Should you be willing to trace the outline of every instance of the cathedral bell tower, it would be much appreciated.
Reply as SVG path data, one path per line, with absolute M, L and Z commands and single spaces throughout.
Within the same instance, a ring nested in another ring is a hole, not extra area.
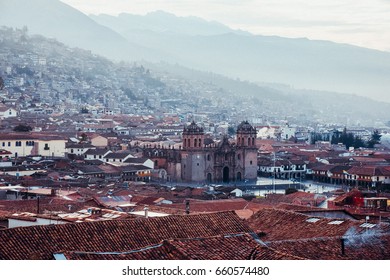
M 248 121 L 243 121 L 237 128 L 236 136 L 237 138 L 237 146 L 243 148 L 256 148 L 256 141 L 257 133 L 255 128 L 251 125 L 250 125 Z
M 196 124 L 193 120 L 190 125 L 184 127 L 183 134 L 182 133 L 183 143 L 183 149 L 190 150 L 200 150 L 203 148 L 204 144 L 204 129 Z

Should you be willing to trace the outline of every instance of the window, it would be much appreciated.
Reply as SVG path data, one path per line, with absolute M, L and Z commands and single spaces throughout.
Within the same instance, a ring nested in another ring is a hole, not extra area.
M 239 153 L 237 156 L 238 161 L 239 160 L 241 159 L 241 155 Z
M 320 220 L 319 218 L 310 218 L 306 220 L 306 222 L 313 223 L 314 223 Z
M 250 165 L 254 164 L 253 163 L 253 161 L 250 161 Z
M 50 149 L 48 143 L 45 143 L 44 150 L 49 150 Z
M 207 158 L 207 160 L 210 161 L 211 159 L 211 157 L 208 153 Z
M 26 146 L 34 146 L 34 141 L 26 141 Z
M 8 142 L 8 147 L 12 146 L 11 145 L 11 142 Z
M 22 146 L 22 142 L 20 141 L 16 141 L 15 144 L 16 147 L 21 147 Z
M 339 225 L 343 223 L 345 221 L 339 220 L 335 220 L 330 222 L 327 224 L 335 225 Z
M 5 146 L 5 142 L 2 142 L 2 146 L 4 147 Z

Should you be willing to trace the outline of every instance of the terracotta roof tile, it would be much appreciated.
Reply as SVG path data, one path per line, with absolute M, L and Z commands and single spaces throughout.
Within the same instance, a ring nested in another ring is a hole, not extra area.
M 334 237 L 307 239 L 268 242 L 267 244 L 271 247 L 281 252 L 286 252 L 304 258 L 315 260 L 336 260 L 340 259 L 357 260 L 390 260 L 390 235 L 388 234 L 381 235 L 371 234 L 367 234 L 363 235 L 358 235 L 344 236 L 344 242 L 341 237 Z
M 348 219 L 334 219 L 319 217 L 314 217 L 299 213 L 289 211 L 274 209 L 262 209 L 247 220 L 252 229 L 256 232 L 260 234 L 262 239 L 266 241 L 289 240 L 324 237 L 342 236 L 350 231 L 354 231 L 357 233 L 365 232 L 366 228 L 360 226 L 364 223 L 360 221 L 355 221 Z M 375 225 L 378 230 L 382 230 L 380 226 Z M 389 227 L 382 229 L 388 231 Z
M 117 260 L 125 259 L 130 260 L 161 260 L 165 259 L 176 260 L 246 260 L 254 259 L 263 260 L 298 260 L 302 258 L 279 252 L 274 249 L 258 243 L 250 234 L 238 234 L 236 235 L 224 235 L 212 237 L 183 239 L 165 240 L 158 244 L 126 252 L 107 252 L 103 253 L 89 252 L 68 252 L 64 254 L 67 259 L 88 260 L 114 259 Z
M 252 231 L 234 212 L 220 212 L 211 214 L 197 215 L 171 216 L 152 218 L 144 218 L 128 220 L 114 220 L 83 223 L 75 223 L 58 225 L 44 226 L 19 227 L 0 231 L 0 259 L 17 259 L 21 260 L 32 259 L 52 259 L 55 252 L 75 251 L 114 252 L 128 251 L 158 243 L 163 239 L 180 238 L 190 238 L 214 236 L 222 234 L 234 234 Z

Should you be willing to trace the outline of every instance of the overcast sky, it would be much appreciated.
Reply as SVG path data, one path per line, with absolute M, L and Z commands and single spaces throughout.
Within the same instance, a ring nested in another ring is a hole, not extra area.
M 381 50 L 390 51 L 390 0 L 328 0 L 324 1 L 314 0 L 214 0 L 207 1 L 201 0 L 84 0 L 60 0 L 87 14 L 107 14 L 116 15 L 123 12 L 135 14 L 145 14 L 152 11 L 161 10 L 172 13 L 178 16 L 196 16 L 204 19 L 217 21 L 235 29 L 242 29 L 255 34 L 268 35 L 275 35 L 292 38 L 303 37 L 313 39 L 328 40 L 343 43 L 347 43 Z

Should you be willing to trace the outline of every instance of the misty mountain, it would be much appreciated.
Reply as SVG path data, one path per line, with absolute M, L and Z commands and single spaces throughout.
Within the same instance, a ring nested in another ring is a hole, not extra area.
M 0 0 L 0 9 L 1 13 L 0 20 L 0 26 L 5 26 L 17 28 L 27 27 L 30 34 L 39 34 L 50 38 L 54 38 L 72 47 L 77 47 L 89 50 L 112 59 L 122 59 L 127 58 L 132 59 L 136 59 L 140 56 L 146 56 L 153 57 L 153 51 L 149 52 L 147 48 L 141 47 L 134 43 L 130 43 L 123 36 L 107 27 L 97 23 L 84 14 L 68 5 L 58 0 Z
M 158 61 L 162 60 L 170 63 L 178 63 L 191 68 L 219 73 L 230 77 L 259 82 L 271 83 L 276 82 L 291 85 L 298 88 L 315 89 L 359 94 L 382 100 L 388 100 L 390 85 L 390 53 L 363 48 L 345 44 L 339 44 L 327 41 L 314 41 L 303 38 L 297 39 L 292 39 L 273 36 L 262 36 L 236 31 L 211 22 L 196 20 L 190 18 L 178 17 L 161 12 L 141 16 L 126 14 L 122 14 L 116 17 L 107 15 L 91 16 L 94 20 L 115 30 L 131 42 L 154 49 L 163 53 Z
M 122 13 L 117 16 L 113 16 L 105 14 L 95 15 L 89 15 L 93 20 L 122 34 L 127 32 L 130 30 L 139 30 L 150 31 L 160 33 L 168 33 L 194 36 L 195 35 L 203 35 L 205 36 L 221 34 L 232 32 L 236 32 L 238 34 L 245 34 L 249 35 L 250 33 L 238 30 L 234 30 L 224 25 L 214 21 L 207 21 L 197 17 L 178 17 L 173 14 L 162 11 L 154 11 L 143 16 L 141 15 L 134 15 L 126 13 Z
M 375 100 L 354 94 L 349 94 L 327 91 L 298 89 L 282 84 L 266 84 L 268 83 L 257 84 L 252 82 L 229 78 L 218 74 L 190 69 L 175 64 L 163 63 L 148 63 L 144 62 L 145 67 L 152 69 L 162 76 L 167 75 L 194 82 L 201 82 L 219 87 L 224 93 L 239 99 L 247 99 L 256 104 L 258 111 L 258 115 L 274 116 L 278 118 L 286 117 L 298 123 L 312 122 L 327 123 L 342 123 L 346 125 L 372 125 L 376 123 L 380 124 L 389 118 L 388 113 L 390 109 L 390 103 Z
M 241 31 L 236 31 L 216 22 L 210 22 L 194 17 L 178 17 L 161 11 L 142 16 L 123 14 L 116 16 L 99 15 L 89 17 L 75 9 L 57 0 L 0 0 L 0 25 L 22 28 L 27 25 L 30 34 L 41 34 L 48 37 L 53 37 L 70 46 L 83 48 L 115 60 L 162 62 L 182 65 L 188 68 L 225 75 L 234 79 L 247 80 L 256 83 L 280 83 L 296 88 L 352 93 L 384 101 L 389 100 L 390 78 L 390 53 L 343 44 L 339 44 L 326 41 L 314 41 L 306 39 L 291 39 L 273 36 L 260 36 Z
M 321 124 L 371 125 L 387 123 L 390 103 L 376 101 L 355 95 L 297 89 L 281 84 L 265 84 L 259 85 L 252 82 L 233 79 L 207 71 L 198 71 L 174 64 L 162 63 L 115 63 L 105 58 L 79 48 L 72 48 L 56 41 L 39 35 L 30 36 L 27 32 L 10 28 L 0 28 L 0 69 L 0 75 L 3 79 L 7 91 L 12 97 L 20 98 L 21 106 L 26 107 L 30 106 L 27 100 L 35 99 L 54 107 L 66 104 L 66 109 L 78 108 L 87 104 L 119 108 L 125 113 L 142 114 L 160 113 L 168 111 L 181 113 L 209 112 L 214 121 L 260 118 L 266 123 L 279 123 L 286 120 L 294 124 L 312 125 Z M 38 57 L 48 62 L 41 66 L 34 60 Z

